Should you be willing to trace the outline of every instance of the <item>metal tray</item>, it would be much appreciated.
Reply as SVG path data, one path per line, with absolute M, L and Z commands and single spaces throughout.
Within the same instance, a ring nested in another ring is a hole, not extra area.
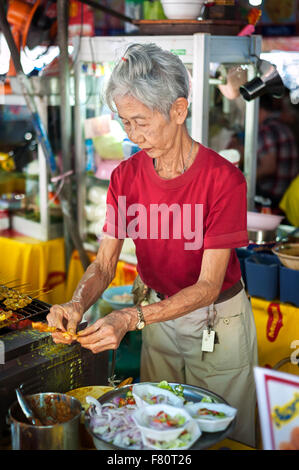
M 206 449 L 214 445 L 224 439 L 231 434 L 235 427 L 236 417 L 224 431 L 213 433 L 202 432 L 201 436 L 189 450 L 201 450 Z M 223 403 L 229 405 L 223 398 L 218 395 L 203 388 L 189 385 L 181 384 L 184 389 L 184 396 L 187 401 L 200 402 L 205 397 L 212 399 L 214 403 Z M 125 450 L 130 450 L 129 448 L 117 447 L 113 444 L 109 443 L 93 433 L 89 425 L 89 416 L 86 411 L 85 416 L 85 425 L 88 431 L 97 443 L 97 447 L 99 447 L 103 450 L 114 450 L 118 449 Z M 125 397 L 127 392 L 132 385 L 128 385 L 111 391 L 98 398 L 99 403 L 103 404 L 110 401 L 116 397 Z M 157 385 L 159 382 L 144 382 L 148 384 Z M 177 383 L 169 382 L 171 386 L 180 385 Z

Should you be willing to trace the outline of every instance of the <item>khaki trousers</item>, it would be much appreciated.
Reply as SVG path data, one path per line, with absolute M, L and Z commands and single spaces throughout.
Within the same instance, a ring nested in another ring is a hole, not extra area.
M 205 352 L 203 358 L 201 350 L 203 329 L 207 322 L 209 307 L 198 309 L 177 319 L 149 325 L 145 327 L 142 334 L 141 369 L 140 377 L 141 381 L 159 381 L 164 380 L 198 386 L 209 390 L 221 396 L 232 406 L 238 410 L 235 430 L 230 437 L 251 446 L 255 447 L 255 423 L 256 397 L 253 367 L 258 364 L 256 330 L 251 305 L 244 290 L 227 301 L 215 305 L 216 314 L 213 327 L 219 337 L 219 344 L 215 344 L 213 352 Z M 154 291 L 149 300 L 153 303 L 159 300 Z

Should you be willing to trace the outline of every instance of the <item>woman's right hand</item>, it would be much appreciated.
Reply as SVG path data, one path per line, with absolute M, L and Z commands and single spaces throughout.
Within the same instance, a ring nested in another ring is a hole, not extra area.
M 64 332 L 76 333 L 77 326 L 82 319 L 84 312 L 88 310 L 97 301 L 101 294 L 109 285 L 113 279 L 119 257 L 123 244 L 123 240 L 108 237 L 104 237 L 101 241 L 96 259 L 89 265 L 79 283 L 72 297 L 72 301 L 59 305 L 53 305 L 50 309 L 50 313 L 46 316 L 49 326 L 55 327 Z M 61 333 L 51 333 L 55 343 L 61 343 L 70 344 L 74 339 L 68 339 Z
M 76 333 L 77 327 L 82 319 L 83 315 L 83 309 L 79 302 L 72 301 L 59 305 L 54 305 L 50 308 L 50 312 L 47 316 L 47 321 L 49 326 L 55 327 L 65 332 Z M 53 333 L 52 335 L 54 343 L 59 343 L 70 344 L 74 339 L 68 339 L 60 333 Z

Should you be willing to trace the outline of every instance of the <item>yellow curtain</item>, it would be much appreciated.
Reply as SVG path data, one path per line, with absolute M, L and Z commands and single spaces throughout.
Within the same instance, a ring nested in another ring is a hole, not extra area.
M 19 289 L 23 292 L 36 291 L 32 296 L 51 304 L 58 303 L 62 303 L 66 300 L 65 291 L 65 280 L 66 276 L 65 269 L 64 242 L 63 238 L 56 239 L 45 242 L 23 236 L 17 236 L 13 238 L 0 237 L 0 282 L 15 281 L 8 286 L 16 286 L 22 284 L 27 284 Z M 46 294 L 42 294 L 41 289 L 50 292 Z

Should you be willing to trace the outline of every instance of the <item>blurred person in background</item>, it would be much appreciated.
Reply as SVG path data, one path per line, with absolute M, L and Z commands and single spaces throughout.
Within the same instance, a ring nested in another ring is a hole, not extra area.
M 277 210 L 280 202 L 285 192 L 291 183 L 298 174 L 299 170 L 299 155 L 295 137 L 290 126 L 286 124 L 280 116 L 281 106 L 281 101 L 273 98 L 267 94 L 260 97 L 257 161 L 257 188 L 256 193 L 261 196 L 272 199 L 272 209 Z

